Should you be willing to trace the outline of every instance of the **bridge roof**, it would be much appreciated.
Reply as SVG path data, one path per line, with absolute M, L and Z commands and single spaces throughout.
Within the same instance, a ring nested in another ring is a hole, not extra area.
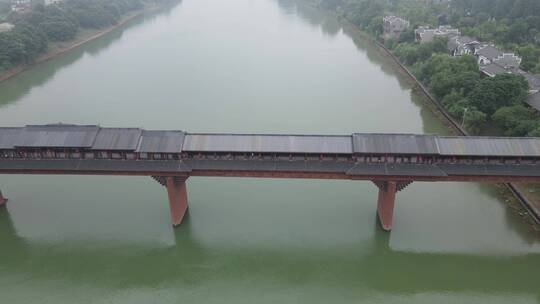
M 161 153 L 178 153 L 182 151 L 183 144 L 185 136 L 185 133 L 181 131 L 151 131 L 143 130 L 139 145 L 136 151 L 138 152 Z
M 137 128 L 101 128 L 98 133 L 92 146 L 91 147 L 92 150 L 111 150 L 132 151 L 136 150 L 139 143 L 139 140 L 142 134 L 142 130 Z
M 437 140 L 440 154 L 443 155 L 480 156 L 517 156 L 521 157 L 534 156 L 540 156 L 540 138 L 513 138 L 491 137 L 439 137 Z
M 184 143 L 183 151 L 202 152 L 236 152 L 257 153 L 261 152 L 272 153 L 312 153 L 317 154 L 321 153 L 340 154 L 352 154 L 352 144 L 350 136 L 323 136 L 301 135 L 259 135 L 237 134 L 187 134 Z
M 365 134 L 355 133 L 353 136 L 354 153 L 379 154 L 429 154 L 434 155 L 439 153 L 437 146 L 436 136 L 432 135 L 400 134 Z
M 72 125 L 54 124 L 56 125 L 30 126 L 20 128 L 0 127 L 0 149 L 27 148 L 74 148 L 109 151 L 129 151 L 159 153 L 200 152 L 213 153 L 285 153 L 314 154 L 383 154 L 460 156 L 497 157 L 501 156 L 516 157 L 540 157 L 540 138 L 469 137 L 460 137 L 412 134 L 368 134 L 356 133 L 352 135 L 300 135 L 218 134 L 191 134 L 180 131 L 153 131 L 136 128 L 103 128 L 93 125 Z
M 15 143 L 17 140 L 21 131 L 21 128 L 17 128 L 3 127 L 5 128 L 0 128 L 0 149 L 11 149 L 14 147 Z
M 99 129 L 99 127 L 94 125 L 84 126 L 54 124 L 56 125 L 35 126 L 33 125 L 22 128 L 13 144 L 16 147 L 50 147 L 83 148 L 89 148 L 93 144 Z

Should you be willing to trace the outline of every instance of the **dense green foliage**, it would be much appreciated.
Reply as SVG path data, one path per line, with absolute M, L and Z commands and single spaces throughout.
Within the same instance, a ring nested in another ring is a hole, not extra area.
M 6 16 L 10 13 L 11 9 L 10 4 L 8 1 L 4 1 L 0 0 L 0 22 L 1 24 Z
M 446 54 L 435 54 L 425 61 L 418 62 L 413 66 L 413 70 L 420 81 L 426 84 L 435 97 L 439 99 L 448 112 L 458 119 L 462 119 L 465 127 L 473 133 L 479 133 L 487 122 L 493 122 L 507 135 L 520 136 L 527 135 L 540 125 L 535 117 L 535 112 L 529 110 L 522 105 L 528 93 L 528 84 L 522 76 L 505 74 L 490 78 L 480 78 L 476 59 L 471 56 L 464 56 L 456 58 Z M 526 112 L 518 118 L 513 117 L 519 112 L 503 110 L 508 108 L 520 107 Z M 517 125 L 512 123 L 519 120 L 524 123 Z
M 421 44 L 409 42 L 405 42 L 396 44 L 394 50 L 395 54 L 399 57 L 402 62 L 409 65 L 412 65 L 420 61 L 424 61 L 428 59 L 435 53 L 445 53 L 447 49 L 447 39 L 438 37 L 433 42 Z
M 143 4 L 140 0 L 66 0 L 58 4 L 45 6 L 41 4 L 34 5 L 29 13 L 12 14 L 10 22 L 14 23 L 15 27 L 12 31 L 0 33 L 0 72 L 16 65 L 30 62 L 47 50 L 48 41 L 66 41 L 74 38 L 80 28 L 102 28 L 116 24 L 123 14 L 142 8 Z
M 478 38 L 482 41 L 494 42 L 502 48 L 514 51 L 524 57 L 522 69 L 540 74 L 540 1 L 536 0 L 452 0 L 448 6 L 448 1 L 429 0 L 312 0 L 317 2 L 321 7 L 335 10 L 341 15 L 363 29 L 378 34 L 381 30 L 381 18 L 386 14 L 395 14 L 407 18 L 413 27 L 428 24 L 435 25 L 447 23 L 459 28 L 463 34 Z
M 457 120 L 462 122 L 466 129 L 476 134 L 484 131 L 488 125 L 509 136 L 540 136 L 540 120 L 536 111 L 528 107 L 523 103 L 528 93 L 528 84 L 522 76 L 512 75 L 500 75 L 493 78 L 481 78 L 476 59 L 471 56 L 453 57 L 448 54 L 446 39 L 436 39 L 430 43 L 419 44 L 414 42 L 414 29 L 419 25 L 431 25 L 450 24 L 460 29 L 463 34 L 479 38 L 481 41 L 492 42 L 507 50 L 513 50 L 523 57 L 521 68 L 527 71 L 540 73 L 540 0 L 452 0 L 449 5 L 447 1 L 405 0 L 315 0 L 321 7 L 334 10 L 340 15 L 366 31 L 378 37 L 382 30 L 382 17 L 389 14 L 398 15 L 411 21 L 411 28 L 400 36 L 399 41 L 385 41 L 385 45 L 405 64 L 409 66 L 416 76 Z

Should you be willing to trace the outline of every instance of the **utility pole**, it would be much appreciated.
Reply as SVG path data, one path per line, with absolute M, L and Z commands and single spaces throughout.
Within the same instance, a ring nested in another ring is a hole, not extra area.
M 461 127 L 463 128 L 464 126 L 465 116 L 468 110 L 468 108 L 465 108 L 464 111 L 462 119 Z

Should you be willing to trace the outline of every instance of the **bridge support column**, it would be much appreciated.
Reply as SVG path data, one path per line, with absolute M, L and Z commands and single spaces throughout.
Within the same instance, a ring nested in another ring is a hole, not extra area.
M 0 206 L 5 205 L 3 204 L 7 203 L 8 199 L 4 197 L 0 189 Z
M 396 182 L 384 182 L 383 187 L 379 188 L 377 208 L 378 217 L 381 225 L 384 230 L 389 231 L 392 229 L 393 217 L 393 213 L 397 188 Z
M 188 204 L 186 182 L 187 178 L 183 177 L 165 177 L 165 187 L 167 188 L 169 203 L 172 226 L 176 226 L 180 225 L 186 212 L 188 208 Z
M 412 181 L 402 181 L 398 182 L 392 181 L 373 181 L 379 188 L 377 207 L 378 218 L 382 228 L 386 231 L 390 231 L 392 229 L 393 219 L 393 214 L 395 202 L 395 197 L 397 192 L 402 190 L 412 183 Z

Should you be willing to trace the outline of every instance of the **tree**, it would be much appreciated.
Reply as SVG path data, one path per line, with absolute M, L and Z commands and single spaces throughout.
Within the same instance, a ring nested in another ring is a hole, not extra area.
M 470 101 L 471 105 L 475 106 L 478 110 L 492 116 L 499 108 L 513 105 L 523 101 L 526 97 L 528 93 L 528 83 L 521 75 L 503 74 L 490 78 L 485 78 L 479 81 L 478 84 L 468 97 Z
M 417 48 L 414 44 L 410 43 L 401 43 L 396 47 L 394 53 L 395 51 L 396 56 L 400 59 L 400 61 L 408 65 L 411 65 L 417 62 L 419 58 Z
M 521 46 L 516 49 L 517 53 L 522 57 L 521 68 L 527 71 L 533 70 L 540 62 L 540 48 L 539 48 L 532 44 L 526 44 L 528 45 Z
M 470 107 L 469 102 L 463 95 L 462 91 L 452 90 L 450 94 L 446 95 L 442 100 L 443 106 L 447 109 L 449 113 L 455 117 L 459 117 L 459 118 L 463 117 L 466 108 Z
M 528 41 L 529 35 L 529 27 L 527 22 L 522 18 L 518 18 L 512 22 L 507 33 L 507 38 L 506 36 L 505 42 L 523 43 L 524 42 Z
M 487 120 L 487 115 L 484 113 L 474 108 L 469 108 L 465 114 L 463 119 L 464 127 L 468 130 L 473 134 L 479 134 L 482 129 L 485 125 Z
M 26 55 L 25 51 L 25 47 L 19 36 L 14 31 L 8 32 L 0 33 L 0 57 L 4 58 L 7 62 L 3 64 L 9 66 L 23 61 Z
M 503 107 L 499 109 L 493 114 L 492 118 L 495 123 L 503 130 L 505 135 L 510 136 L 525 136 L 530 132 L 536 127 L 536 123 L 531 112 L 531 110 L 520 104 L 516 105 L 507 107 Z
M 47 49 L 48 44 L 47 37 L 40 28 L 33 26 L 28 23 L 19 23 L 13 32 L 20 40 L 24 46 L 24 61 L 31 61 Z
M 77 32 L 77 28 L 72 24 L 66 21 L 51 21 L 47 22 L 42 22 L 41 27 L 50 39 L 54 41 L 66 41 L 74 38 Z
M 409 28 L 400 34 L 399 38 L 399 42 L 408 42 L 413 43 L 415 40 L 415 34 L 414 29 L 411 25 Z
M 23 14 L 13 14 L 9 16 L 9 21 L 15 24 L 15 28 L 8 32 L 0 33 L 0 72 L 18 64 L 29 62 L 33 60 L 47 49 L 48 40 L 61 41 L 72 39 L 78 31 L 79 26 L 97 28 L 115 24 L 120 16 L 132 10 L 142 8 L 141 0 L 67 0 L 59 4 L 45 6 L 41 4 L 33 5 L 32 10 Z M 168 0 L 153 0 L 157 2 L 165 2 Z
M 534 137 L 540 137 L 540 123 L 537 122 L 535 128 L 530 131 L 527 135 L 527 136 Z

